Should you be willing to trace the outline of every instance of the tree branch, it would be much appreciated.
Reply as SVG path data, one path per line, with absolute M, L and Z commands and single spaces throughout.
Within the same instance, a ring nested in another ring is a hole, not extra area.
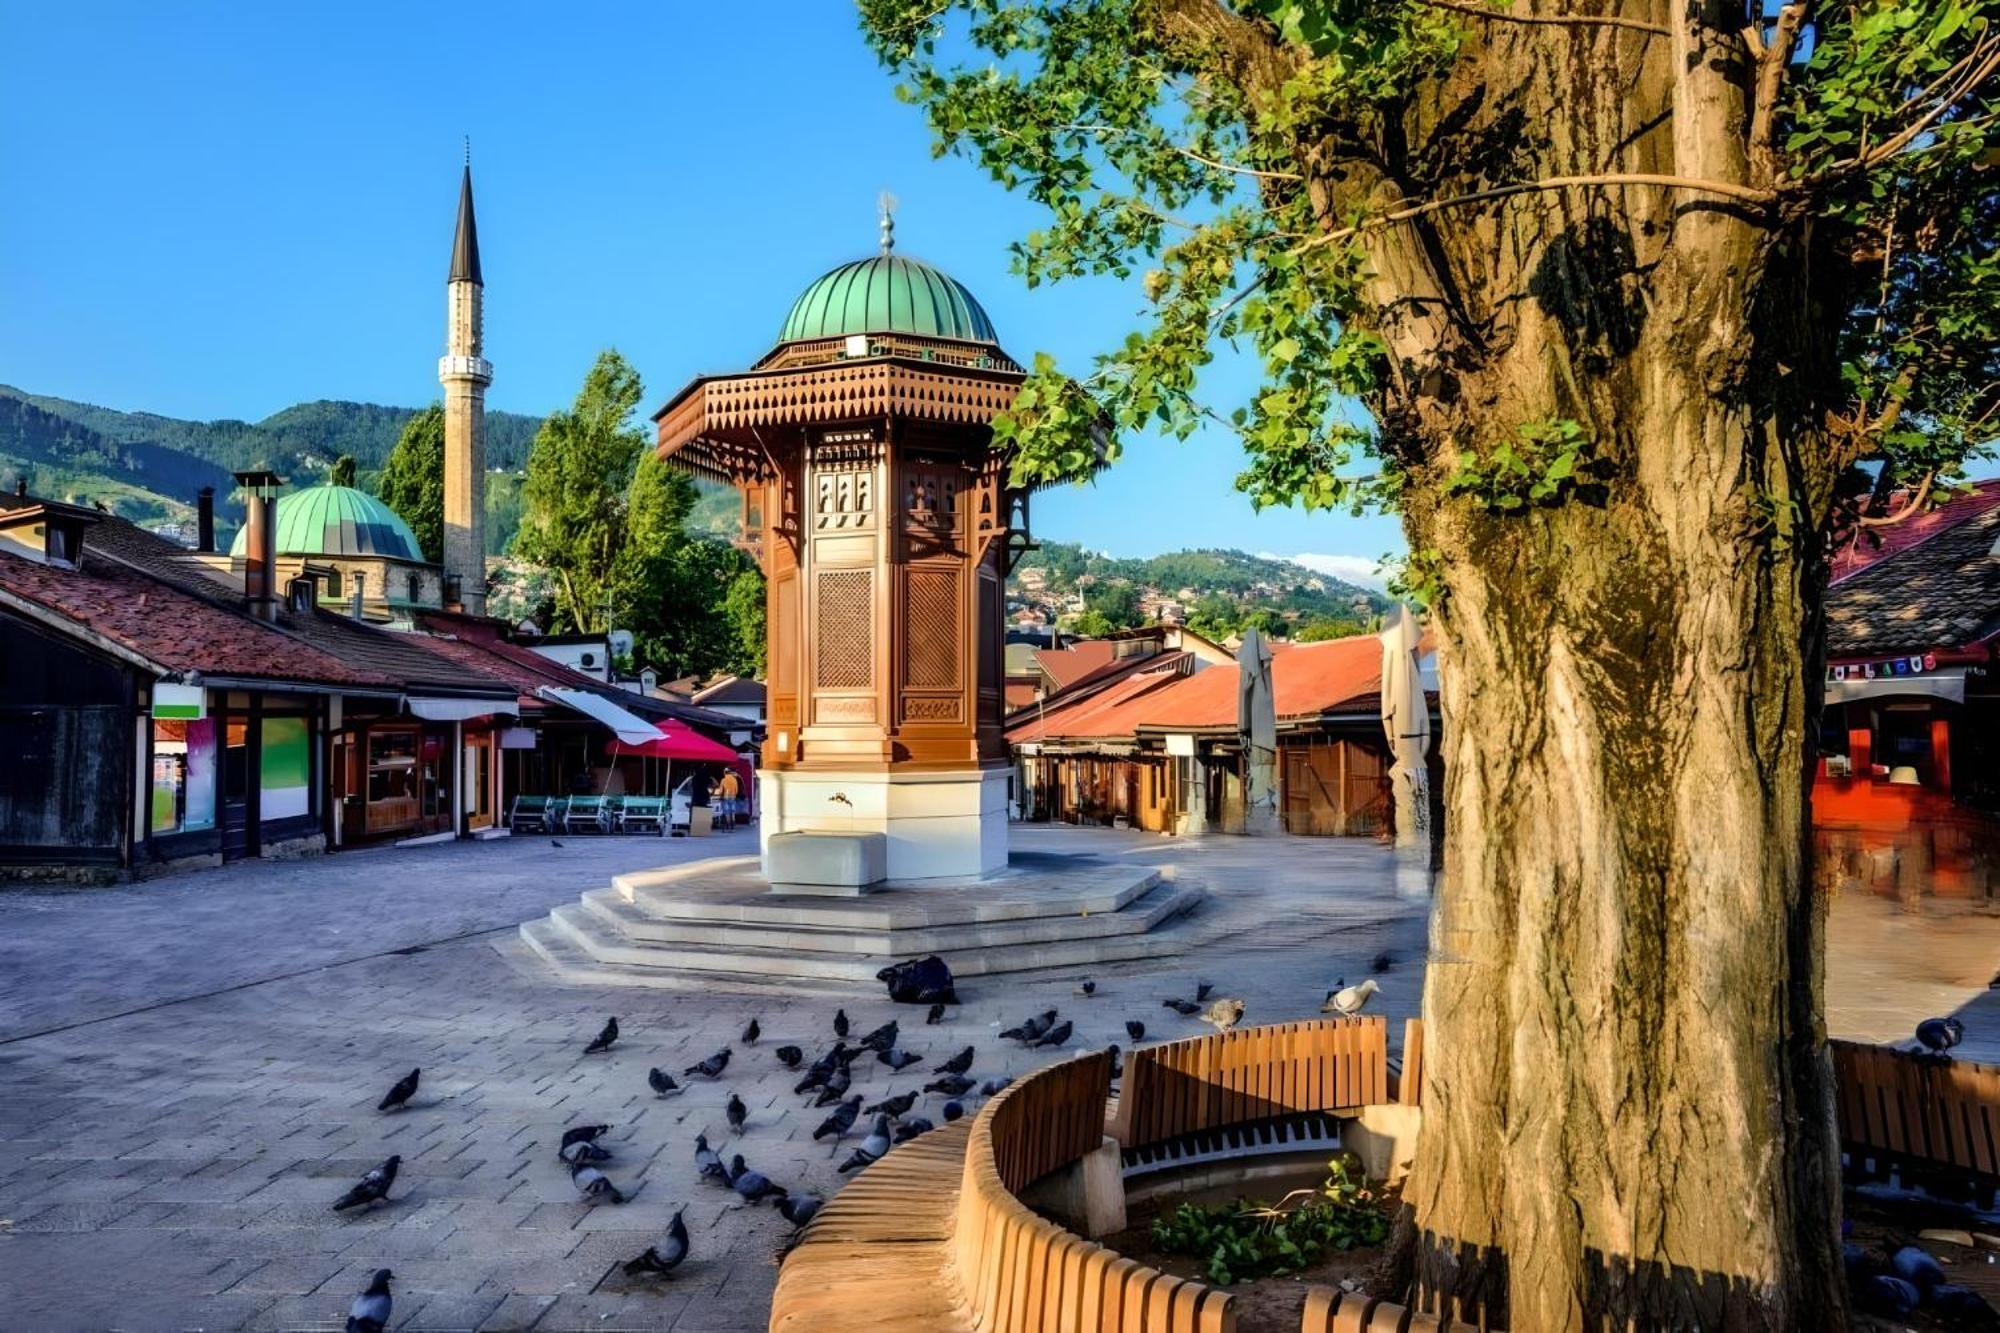
M 1778 196 L 1771 190 L 1728 182 L 1646 173 L 1604 173 L 1588 175 L 1550 177 L 1535 181 L 1512 184 L 1431 201 L 1386 213 L 1306 240 L 1296 250 L 1310 249 L 1344 240 L 1361 233 L 1419 217 L 1450 207 L 1489 202 L 1522 194 L 1566 189 L 1617 186 L 1647 186 L 1705 193 L 1761 205 L 1773 203 Z
M 1892 526 L 1902 523 L 1923 509 L 1928 500 L 1936 474 L 1933 470 L 1927 472 L 1918 487 L 1914 496 L 1899 512 L 1889 515 L 1874 516 L 1863 514 L 1857 516 L 1858 526 L 1876 528 Z
M 1791 56 L 1810 9 L 1810 4 L 1800 0 L 1781 7 L 1769 43 L 1759 42 L 1757 49 L 1753 112 L 1749 135 L 1749 146 L 1753 158 L 1771 169 L 1778 100 Z M 1748 31 L 1755 34 L 1754 23 Z
M 1608 26 L 1662 36 L 1671 36 L 1671 30 L 1664 25 L 1617 15 L 1588 15 L 1584 14 L 1540 15 L 1517 14 L 1462 0 L 1417 0 L 1427 7 L 1462 13 L 1488 20 L 1537 25 L 1551 25 L 1571 27 Z

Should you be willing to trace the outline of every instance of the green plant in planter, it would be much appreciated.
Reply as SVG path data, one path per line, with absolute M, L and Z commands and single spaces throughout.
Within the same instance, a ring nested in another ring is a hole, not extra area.
M 1217 1286 L 1228 1286 L 1240 1278 L 1285 1275 L 1310 1266 L 1329 1251 L 1381 1244 L 1387 1238 L 1390 1223 L 1361 1178 L 1338 1158 L 1330 1166 L 1333 1173 L 1320 1189 L 1296 1191 L 1268 1206 L 1241 1199 L 1235 1206 L 1182 1203 L 1154 1221 L 1151 1231 L 1153 1245 L 1163 1253 L 1188 1254 L 1204 1258 L 1207 1278 Z

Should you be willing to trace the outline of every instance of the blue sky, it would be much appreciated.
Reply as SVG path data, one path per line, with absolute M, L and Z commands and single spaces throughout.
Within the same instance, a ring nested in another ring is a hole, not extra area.
M 841 0 L 780 0 L 754 5 L 35 5 L 0 2 L 0 358 L 0 380 L 34 391 L 179 416 L 258 418 L 301 399 L 334 398 L 416 405 L 436 397 L 447 257 L 463 135 L 472 135 L 495 408 L 539 414 L 570 399 L 597 350 L 615 345 L 638 365 L 656 402 L 695 372 L 740 368 L 769 346 L 794 296 L 820 272 L 875 246 L 875 198 L 885 187 L 898 197 L 898 249 L 944 267 L 979 295 L 1016 358 L 1047 350 L 1075 368 L 1123 335 L 1139 306 L 1133 291 L 1108 282 L 1029 290 L 1009 270 L 1007 246 L 1040 218 L 961 159 L 934 159 L 920 113 L 898 102 Z M 1253 510 L 1231 484 L 1242 453 L 1220 430 L 1186 444 L 1130 439 L 1125 459 L 1094 486 L 1061 489 L 1036 501 L 1036 533 L 1133 556 L 1197 545 L 1320 557 L 1319 565 L 1348 574 L 1403 544 L 1395 520 Z

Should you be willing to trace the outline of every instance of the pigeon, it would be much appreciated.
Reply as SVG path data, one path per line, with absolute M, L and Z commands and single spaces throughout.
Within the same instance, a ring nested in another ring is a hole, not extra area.
M 845 1097 L 851 1085 L 851 1076 L 845 1068 L 836 1070 L 830 1075 L 821 1092 L 814 1102 L 815 1107 L 829 1106 Z
M 344 1333 L 385 1333 L 391 1318 L 393 1305 L 388 1283 L 395 1276 L 388 1268 L 374 1270 L 369 1286 L 351 1302 Z
M 864 1168 L 888 1152 L 891 1145 L 889 1130 L 889 1117 L 884 1114 L 877 1114 L 870 1133 L 863 1143 L 837 1170 L 841 1174 Z
M 885 1113 L 891 1117 L 900 1118 L 912 1108 L 919 1094 L 914 1090 L 896 1096 L 887 1098 L 873 1105 L 863 1108 L 868 1113 Z
M 420 1076 L 420 1069 L 413 1068 L 408 1074 L 397 1082 L 383 1097 L 377 1107 L 378 1112 L 402 1108 L 417 1090 Z
M 1370 998 L 1379 992 L 1379 985 L 1371 976 L 1352 987 L 1343 986 L 1342 981 L 1336 981 L 1336 989 L 1328 991 L 1321 1013 L 1334 1013 L 1344 1017 L 1353 1017 L 1360 1013 Z
M 728 1122 L 734 1131 L 741 1132 L 747 1117 L 747 1108 L 738 1095 L 732 1092 L 726 1105 L 725 1111 Z
M 873 1030 L 861 1039 L 860 1046 L 865 1049 L 870 1049 L 879 1052 L 894 1048 L 900 1025 L 895 1019 L 891 1021 Z
M 392 1155 L 379 1166 L 372 1169 L 333 1205 L 333 1210 L 338 1211 L 385 1201 L 399 1169 L 401 1159 L 400 1155 Z
M 1208 999 L 1213 990 L 1213 983 L 1205 981 L 1198 981 L 1195 998 L 1196 1002 L 1202 1002 Z
M 1200 1012 L 1201 1006 L 1191 1002 L 1177 998 L 1171 998 L 1162 1001 L 1163 1007 L 1167 1007 L 1184 1016 L 1192 1016 Z
M 1394 955 L 1386 951 L 1376 953 L 1370 965 L 1371 973 L 1378 975 L 1385 974 L 1393 968 L 1396 961 Z
M 1086 998 L 1094 996 L 1096 989 L 1095 980 L 1085 979 L 1075 989 L 1074 994 Z
M 671 1075 L 658 1068 L 649 1068 L 648 1079 L 649 1085 L 658 1097 L 664 1098 L 684 1091 Z
M 835 1054 L 836 1061 L 841 1068 L 848 1068 L 867 1052 L 869 1048 L 859 1046 L 849 1047 L 842 1043 L 837 1046 Z
M 1107 1049 L 1111 1065 L 1110 1078 L 1115 1081 L 1122 1077 L 1123 1069 L 1120 1049 L 1116 1043 L 1109 1045 Z
M 598 1035 L 586 1046 L 584 1054 L 600 1053 L 609 1049 L 619 1037 L 618 1020 L 612 1016 L 606 1023 Z
M 1943 1055 L 1963 1041 L 1964 1029 L 1961 1021 L 1953 1017 L 1933 1018 L 1925 1020 L 1918 1025 L 1915 1035 L 1917 1042 L 1927 1050 L 1938 1055 Z
M 850 1024 L 848 1017 L 845 1013 L 844 1008 L 839 1008 L 836 1013 L 833 1024 L 837 1037 L 844 1038 L 849 1034 Z
M 1222 998 L 1214 1001 L 1201 1015 L 1201 1019 L 1215 1027 L 1218 1033 L 1225 1033 L 1232 1029 L 1242 1018 L 1245 1008 L 1244 1000 L 1233 998 Z
M 1130 1040 L 1136 1043 L 1144 1040 L 1146 1028 L 1142 1021 L 1129 1019 L 1125 1021 L 1124 1026 Z
M 930 1131 L 935 1127 L 932 1121 L 924 1117 L 913 1117 L 898 1123 L 894 1135 L 894 1143 L 901 1144 Z
M 1070 1038 L 1074 1025 L 1067 1019 L 1051 1028 L 1032 1044 L 1036 1047 L 1060 1047 Z
M 1858 1303 L 1864 1310 L 1893 1319 L 1907 1318 L 1920 1302 L 1921 1296 L 1916 1287 L 1902 1279 L 1878 1274 L 1866 1278 L 1857 1288 Z
M 743 1156 L 738 1154 L 732 1157 L 729 1172 L 731 1188 L 748 1202 L 755 1203 L 766 1197 L 781 1196 L 786 1193 L 783 1187 L 776 1185 L 761 1173 L 747 1168 Z
M 1012 1083 L 1013 1079 L 1009 1077 L 999 1077 L 987 1080 L 979 1089 L 981 1096 L 990 1097 L 998 1094 Z
M 972 1088 L 975 1081 L 962 1075 L 952 1074 L 941 1077 L 923 1087 L 924 1092 L 941 1092 L 948 1096 L 960 1096 Z
M 565 1146 L 559 1150 L 559 1157 L 571 1166 L 609 1161 L 613 1155 L 609 1150 L 590 1140 L 579 1140 Z
M 727 1066 L 731 1055 L 731 1048 L 725 1047 L 720 1051 L 701 1061 L 684 1069 L 684 1076 L 693 1076 L 698 1074 L 710 1079 L 716 1079 Z
M 555 848 L 561 848 L 565 845 L 560 840 L 552 839 L 550 841 L 550 845 Z
M 803 1059 L 803 1051 L 798 1046 L 792 1045 L 778 1047 L 775 1053 L 776 1057 L 786 1069 L 795 1069 Z
M 607 1201 L 615 1205 L 624 1203 L 627 1199 L 597 1167 L 586 1164 L 577 1164 L 572 1168 L 571 1175 L 572 1183 L 590 1202 Z
M 667 1276 L 688 1256 L 690 1245 L 682 1211 L 677 1211 L 669 1226 L 665 1247 L 651 1246 L 642 1254 L 624 1265 L 625 1272 L 632 1277 L 647 1274 Z
M 715 1180 L 724 1184 L 728 1183 L 727 1172 L 718 1154 L 709 1146 L 705 1133 L 697 1135 L 695 1160 L 700 1178 Z
M 610 1127 L 605 1124 L 587 1124 L 572 1127 L 564 1131 L 559 1143 L 559 1153 L 573 1144 L 586 1141 L 593 1142 L 606 1133 Z
M 974 1046 L 968 1045 L 957 1054 L 935 1066 L 935 1070 L 940 1073 L 963 1074 L 969 1069 L 974 1057 Z
M 878 1061 L 887 1065 L 893 1070 L 899 1071 L 911 1065 L 921 1062 L 922 1057 L 898 1048 L 892 1048 L 878 1053 Z
M 926 1025 L 938 1025 L 942 1020 L 947 1007 L 942 1002 L 931 1005 L 926 1017 Z
M 948 1100 L 941 1108 L 942 1117 L 948 1123 L 953 1122 L 963 1117 L 965 1111 L 962 1103 L 957 1100 Z
M 1905 1246 L 1895 1252 L 1890 1261 L 1890 1268 L 1895 1276 L 1925 1292 L 1946 1281 L 1946 1273 L 1935 1257 L 1918 1246 Z
M 781 1215 L 795 1226 L 801 1227 L 810 1221 L 821 1209 L 823 1202 L 816 1196 L 808 1194 L 789 1193 L 778 1199 L 776 1205 Z
M 741 1041 L 747 1046 L 754 1045 L 761 1035 L 761 1027 L 758 1019 L 754 1016 L 741 1034 Z
M 863 1098 L 857 1094 L 841 1103 L 814 1132 L 813 1137 L 816 1141 L 831 1134 L 837 1143 L 852 1127 L 859 1112 Z
M 1004 1039 L 1017 1039 L 1024 1045 L 1031 1045 L 1055 1024 L 1057 1013 L 1056 1009 L 1049 1009 L 1013 1028 L 1000 1031 L 999 1036 Z
M 1991 1307 L 1979 1294 L 1964 1286 L 1955 1284 L 1941 1284 L 1930 1291 L 1930 1309 L 1936 1317 L 1955 1327 L 1982 1327 L 1990 1327 L 1994 1312 Z

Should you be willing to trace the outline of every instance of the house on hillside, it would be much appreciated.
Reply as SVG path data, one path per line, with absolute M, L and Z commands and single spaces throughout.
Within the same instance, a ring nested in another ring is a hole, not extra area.
M 1813 825 L 1822 865 L 1836 880 L 1898 895 L 1922 891 L 1984 900 L 2000 892 L 2000 482 L 1986 482 L 1926 513 L 1843 550 L 1833 560 L 1827 600 L 1827 662 L 1819 758 L 1813 789 Z
M 1009 715 L 1007 737 L 1016 759 L 1018 802 L 1023 818 L 1089 824 L 1122 824 L 1165 833 L 1236 832 L 1244 829 L 1244 764 L 1238 722 L 1238 671 L 1233 661 L 1204 662 L 1189 635 L 1179 647 L 1125 658 L 1109 657 L 1036 705 Z M 1389 752 L 1380 717 L 1380 639 L 1365 635 L 1311 644 L 1277 646 L 1272 671 L 1279 740 L 1279 793 L 1283 828 L 1295 834 L 1375 836 L 1389 831 Z M 1427 691 L 1433 705 L 1433 817 L 1441 820 L 1441 780 L 1434 680 Z

